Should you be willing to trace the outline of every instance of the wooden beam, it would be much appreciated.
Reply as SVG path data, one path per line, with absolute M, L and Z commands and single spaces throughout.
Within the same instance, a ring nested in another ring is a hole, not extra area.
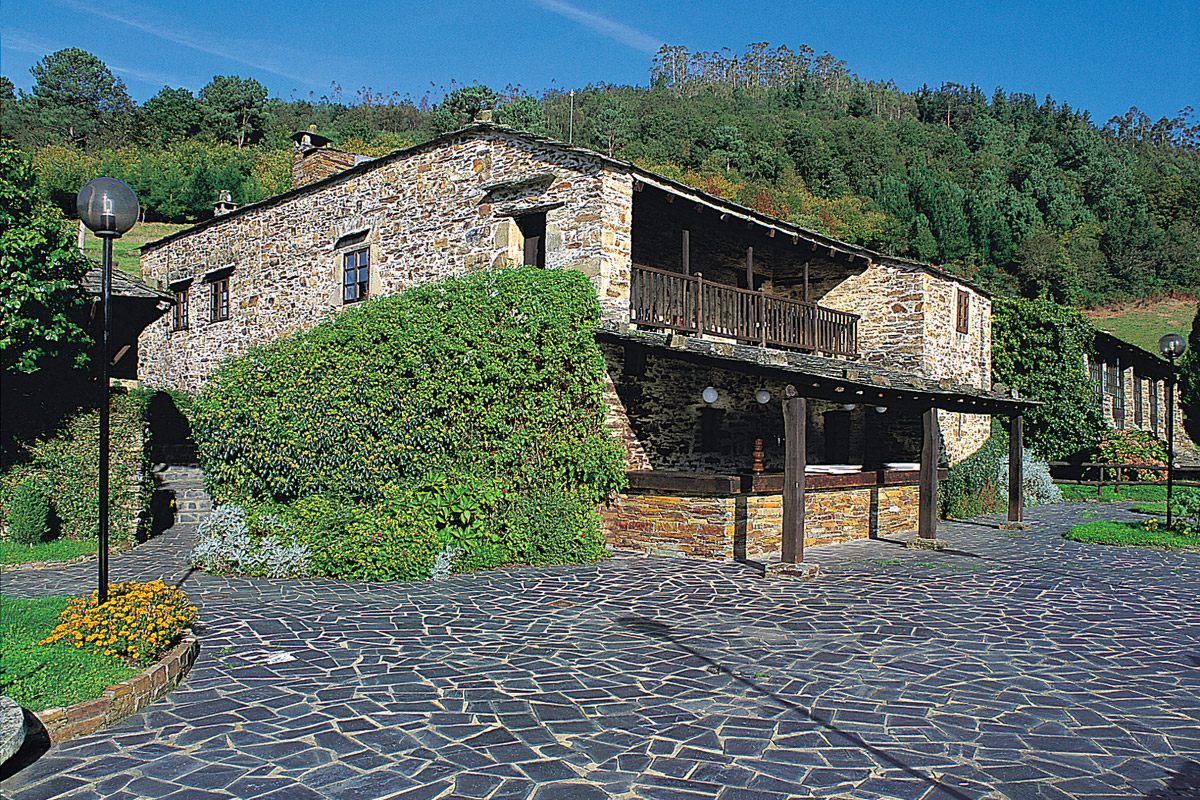
M 683 275 L 690 275 L 690 231 L 687 229 L 682 229 L 682 257 Z
M 810 262 L 806 261 L 804 264 L 803 272 L 804 284 L 804 300 L 808 303 L 810 299 L 809 266 Z
M 633 190 L 636 192 L 641 192 L 645 185 L 642 181 L 634 179 L 633 184 Z
M 1023 415 L 1018 413 L 1011 416 L 1009 420 L 1009 477 L 1008 522 L 1023 522 Z
M 931 407 L 923 413 L 923 434 L 920 465 L 919 484 L 918 532 L 919 538 L 932 540 L 937 538 L 938 457 L 938 429 L 937 410 Z
M 769 238 L 775 238 L 777 233 L 777 229 L 773 228 L 769 228 L 767 234 Z
M 748 245 L 746 252 L 746 265 L 747 289 L 753 291 L 754 287 L 753 265 L 754 255 L 753 247 Z
M 718 216 L 720 221 L 724 221 L 728 219 L 730 215 L 727 213 L 722 213 Z
M 785 441 L 785 458 L 781 547 L 781 561 L 785 564 L 803 564 L 805 501 L 804 489 L 806 456 L 806 400 L 801 397 L 787 396 L 783 402 Z M 794 394 L 796 390 L 789 386 L 784 394 Z

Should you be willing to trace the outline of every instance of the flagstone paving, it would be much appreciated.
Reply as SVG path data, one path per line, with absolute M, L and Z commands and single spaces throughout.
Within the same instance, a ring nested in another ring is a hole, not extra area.
M 1200 554 L 1087 546 L 1061 540 L 1061 530 L 1088 517 L 1135 518 L 1129 512 L 1103 505 L 1064 504 L 1030 510 L 1031 531 L 999 531 L 986 519 L 940 526 L 948 552 L 912 551 L 884 539 L 809 549 L 807 558 L 822 565 L 819 579 L 803 582 L 763 576 L 747 566 L 665 558 L 619 557 L 592 565 L 510 570 L 417 584 L 345 584 L 326 581 L 221 578 L 182 570 L 193 532 L 184 524 L 112 562 L 113 579 L 178 578 L 200 608 L 201 655 L 185 683 L 164 701 L 107 731 L 58 746 L 2 785 L 7 798 L 188 798 L 528 798 L 550 800 L 603 798 L 771 800 L 800 797 L 889 798 L 1155 798 L 1200 797 Z M 94 563 L 53 570 L 5 572 L 4 593 L 80 592 L 92 588 Z

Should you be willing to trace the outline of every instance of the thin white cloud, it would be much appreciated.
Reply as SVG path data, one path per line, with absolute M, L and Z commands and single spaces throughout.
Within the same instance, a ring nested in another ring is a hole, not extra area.
M 174 24 L 169 27 L 149 22 L 143 17 L 124 16 L 102 7 L 86 5 L 75 0 L 63 0 L 63 4 L 78 11 L 94 15 L 140 31 L 149 35 L 207 54 L 223 58 L 316 88 L 324 88 L 328 84 L 290 71 L 279 63 L 280 59 L 267 60 L 247 58 L 244 54 L 276 49 L 263 42 L 235 41 L 232 46 L 224 45 L 206 36 L 185 30 Z M 298 63 L 305 63 L 305 58 L 299 54 L 292 54 L 286 59 Z M 234 40 L 222 40 L 230 43 Z
M 659 50 L 663 41 L 622 23 L 585 11 L 562 0 L 529 0 L 534 4 L 546 10 L 577 22 L 599 33 L 640 51 L 653 54 Z
M 5 49 L 37 55 L 45 55 L 63 48 L 55 43 L 42 37 L 22 31 L 9 28 L 2 28 L 0 34 Z

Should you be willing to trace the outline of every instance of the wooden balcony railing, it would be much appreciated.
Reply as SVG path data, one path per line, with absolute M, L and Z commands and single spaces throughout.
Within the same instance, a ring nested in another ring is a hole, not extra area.
M 822 307 L 814 303 L 791 300 L 708 281 L 699 276 L 689 276 L 637 264 L 632 267 L 631 294 L 631 322 L 640 326 L 730 338 L 742 343 L 853 357 L 857 357 L 857 315 Z

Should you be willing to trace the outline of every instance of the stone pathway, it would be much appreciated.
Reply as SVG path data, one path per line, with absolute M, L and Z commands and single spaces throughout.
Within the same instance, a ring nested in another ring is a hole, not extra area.
M 7 798 L 264 798 L 533 798 L 539 800 L 602 798 L 774 800 L 809 796 L 851 798 L 1157 798 L 1200 797 L 1200 555 L 1082 545 L 1061 540 L 1059 531 L 1088 517 L 1133 518 L 1112 506 L 1065 504 L 1031 510 L 1032 531 L 1001 531 L 981 520 L 940 526 L 950 552 L 910 551 L 884 539 L 809 549 L 823 573 L 813 582 L 766 578 L 743 566 L 664 558 L 618 558 L 587 566 L 518 569 L 417 584 L 343 584 L 319 580 L 232 579 L 180 571 L 193 526 L 181 525 L 112 564 L 114 578 L 178 577 L 201 610 L 201 655 L 185 685 L 150 710 L 108 731 L 59 746 L 2 786 Z M 93 564 L 47 572 L 3 575 L 5 593 L 34 594 L 91 589 Z

